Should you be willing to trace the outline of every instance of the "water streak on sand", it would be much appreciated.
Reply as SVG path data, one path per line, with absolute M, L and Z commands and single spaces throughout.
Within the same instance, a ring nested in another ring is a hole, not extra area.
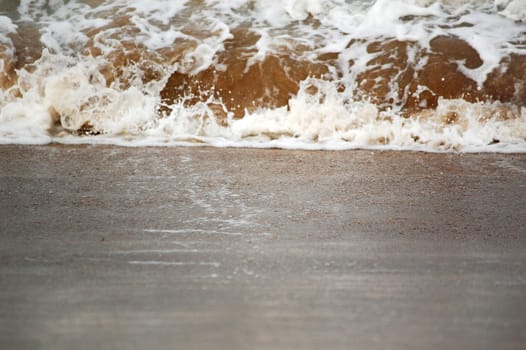
M 200 229 L 188 228 L 190 229 L 146 229 L 143 231 L 150 233 L 156 233 L 179 234 L 203 234 L 224 235 L 232 235 L 236 236 L 243 235 L 243 233 L 239 232 L 228 232 L 216 230 Z
M 145 254 L 162 254 L 185 253 L 195 253 L 204 252 L 208 250 L 194 249 L 186 249 L 174 248 L 172 249 L 142 249 L 124 250 L 120 250 L 111 252 L 111 254 L 120 255 Z
M 373 148 L 436 151 L 464 151 L 526 152 L 526 2 L 522 0 L 375 0 L 242 0 L 231 2 L 212 0 L 159 1 L 91 0 L 52 1 L 19 0 L 0 10 L 0 143 L 108 143 L 133 146 L 205 144 L 222 147 L 269 147 L 319 149 Z
M 221 266 L 222 265 L 218 262 L 185 262 L 167 261 L 145 260 L 131 260 L 133 261 L 128 261 L 129 264 L 138 265 L 147 265 L 170 266 L 190 266 L 194 265 L 199 266 L 208 266 L 217 268 Z

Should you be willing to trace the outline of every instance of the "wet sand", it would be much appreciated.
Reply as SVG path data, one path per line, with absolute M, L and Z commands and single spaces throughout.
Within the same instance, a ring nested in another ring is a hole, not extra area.
M 523 349 L 526 340 L 526 155 L 482 154 L 465 155 L 359 151 L 335 152 L 194 148 L 123 148 L 104 146 L 7 146 L 0 146 L 0 349 L 511 349 Z

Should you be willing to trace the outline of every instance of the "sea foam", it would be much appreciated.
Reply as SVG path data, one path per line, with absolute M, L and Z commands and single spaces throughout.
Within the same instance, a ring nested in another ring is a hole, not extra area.
M 436 1 L 424 0 L 366 1 L 322 0 L 150 1 L 60 1 L 46 2 L 20 0 L 16 9 L 0 14 L 0 143 L 105 143 L 134 146 L 155 145 L 211 145 L 221 147 L 272 147 L 318 149 L 341 149 L 364 148 L 407 150 L 472 152 L 526 152 L 526 57 L 526 2 L 522 0 L 505 1 L 463 0 Z

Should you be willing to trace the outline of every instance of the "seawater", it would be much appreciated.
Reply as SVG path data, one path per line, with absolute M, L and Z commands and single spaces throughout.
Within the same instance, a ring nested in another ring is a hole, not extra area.
M 162 145 L 211 145 L 221 147 L 275 147 L 295 149 L 344 149 L 363 148 L 405 150 L 472 152 L 526 152 L 526 0 L 379 0 L 375 1 L 323 0 L 178 0 L 47 0 L 0 1 L 0 143 L 104 143 L 135 146 Z

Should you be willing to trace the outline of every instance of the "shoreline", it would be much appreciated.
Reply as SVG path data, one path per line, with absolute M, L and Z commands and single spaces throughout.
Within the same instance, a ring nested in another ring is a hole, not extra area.
M 327 146 L 316 144 L 296 144 L 289 146 L 285 146 L 279 143 L 273 144 L 273 140 L 266 143 L 257 144 L 248 142 L 228 142 L 218 145 L 213 139 L 208 141 L 197 138 L 191 138 L 185 141 L 181 140 L 172 142 L 144 144 L 134 144 L 112 138 L 110 139 L 100 139 L 95 142 L 73 142 L 66 140 L 63 142 L 56 141 L 37 143 L 0 143 L 0 147 L 83 147 L 100 147 L 129 148 L 133 149 L 144 148 L 174 149 L 177 148 L 202 148 L 238 150 L 269 150 L 297 152 L 362 152 L 405 153 L 440 154 L 461 155 L 480 155 L 491 154 L 514 155 L 526 155 L 526 150 L 516 148 L 516 145 L 505 145 L 506 149 L 499 149 L 495 150 L 466 147 L 466 150 L 458 150 L 454 148 L 448 149 L 437 149 L 422 147 L 408 148 L 404 148 L 400 146 L 391 148 L 380 145 L 376 146 L 357 146 L 347 147 Z M 500 144 L 496 143 L 485 147 Z

